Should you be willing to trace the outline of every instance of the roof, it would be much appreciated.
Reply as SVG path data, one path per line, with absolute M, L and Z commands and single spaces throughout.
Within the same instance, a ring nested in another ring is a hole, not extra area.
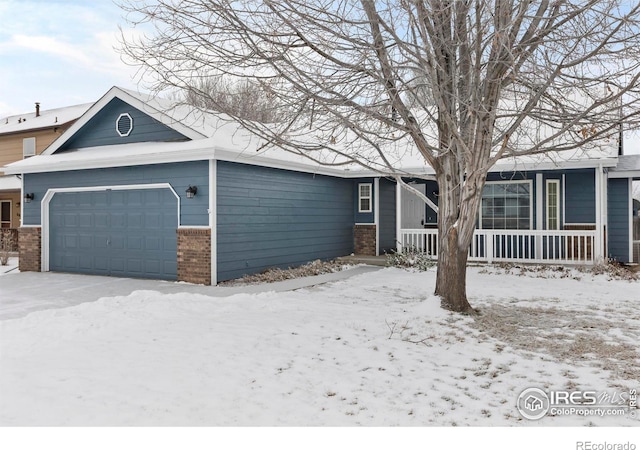
M 44 155 L 50 155 L 54 153 L 114 98 L 118 98 L 182 134 L 190 139 L 201 139 L 209 136 L 215 132 L 215 125 L 211 125 L 209 120 L 205 120 L 206 116 L 193 108 L 182 105 L 177 105 L 173 102 L 114 86 L 96 102 L 90 106 L 74 124 L 70 127 L 43 152 Z
M 226 115 L 208 111 L 203 111 L 167 100 L 113 86 L 100 100 L 88 108 L 85 113 L 40 155 L 8 165 L 5 169 L 6 174 L 30 173 L 164 163 L 208 159 L 216 159 L 346 177 L 374 176 L 388 172 L 376 151 L 369 145 L 345 136 L 338 139 L 337 146 L 349 147 L 344 153 L 356 154 L 360 160 L 367 161 L 370 168 L 366 169 L 346 158 L 328 150 L 314 151 L 313 156 L 324 164 L 310 160 L 304 156 L 285 151 L 254 136 Z M 115 97 L 121 99 L 192 140 L 184 142 L 157 142 L 122 144 L 103 147 L 84 148 L 78 151 L 55 152 Z M 552 170 L 561 168 L 614 167 L 617 163 L 614 151 L 617 147 L 613 141 L 568 152 L 561 155 L 556 153 L 505 159 L 491 168 L 491 172 L 538 170 Z M 433 176 L 434 172 L 406 135 L 405 137 L 384 142 L 385 157 L 406 176 Z M 332 137 L 321 130 L 306 133 L 299 141 L 301 147 L 319 141 L 327 142 Z
M 77 119 L 85 113 L 94 103 L 85 103 L 71 106 L 40 111 L 38 118 L 35 111 L 28 113 L 10 116 L 0 119 L 0 135 L 4 134 L 24 132 L 63 125 Z
M 13 190 L 20 190 L 22 186 L 21 180 L 15 175 L 8 176 L 0 176 L 0 191 Z
M 609 170 L 609 178 L 621 178 L 640 177 L 640 154 L 636 155 L 622 155 L 618 157 L 617 165 Z

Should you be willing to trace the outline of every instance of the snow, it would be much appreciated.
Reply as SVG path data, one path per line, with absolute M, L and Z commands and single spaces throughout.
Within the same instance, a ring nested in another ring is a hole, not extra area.
M 22 186 L 21 180 L 17 176 L 12 175 L 8 176 L 0 176 L 0 191 L 9 190 L 20 190 Z
M 0 276 L 10 273 L 17 273 L 19 272 L 18 267 L 19 261 L 18 257 L 12 256 L 14 257 L 9 257 L 9 259 L 7 265 L 0 265 Z M 0 291 L 1 293 L 1 288 Z
M 436 272 L 418 273 L 389 268 L 318 286 L 284 292 L 239 293 L 225 298 L 187 292 L 165 293 L 139 289 L 126 296 L 112 296 L 66 308 L 37 311 L 20 318 L 0 321 L 0 425 L 65 426 L 238 426 L 342 426 L 347 425 L 386 426 L 574 426 L 579 425 L 638 426 L 638 418 L 559 416 L 530 421 L 520 417 L 514 405 L 520 392 L 527 387 L 592 389 L 599 390 L 637 388 L 638 382 L 619 370 L 623 364 L 638 368 L 637 352 L 627 361 L 606 361 L 588 357 L 567 358 L 501 340 L 474 325 L 474 318 L 441 310 L 438 298 L 432 296 Z M 607 325 L 588 330 L 612 345 L 636 344 L 640 335 L 638 282 L 607 280 L 606 276 L 579 275 L 581 279 L 565 278 L 541 278 L 469 268 L 468 290 L 471 304 L 487 312 L 497 307 L 514 311 L 515 316 L 534 307 L 558 315 Z M 577 339 L 585 330 L 562 326 L 566 339 Z M 559 332 L 553 325 L 540 332 Z
M 40 116 L 36 117 L 35 109 L 31 112 L 5 117 L 0 119 L 0 134 L 8 133 L 25 132 L 36 129 L 48 127 L 52 127 L 65 124 L 80 117 L 83 114 L 91 107 L 93 103 L 88 103 L 52 109 L 41 109 Z
M 444 311 L 432 293 L 435 273 L 416 273 L 390 268 L 315 287 L 286 292 L 266 292 L 219 297 L 188 293 L 165 294 L 143 290 L 62 309 L 38 311 L 18 319 L 3 320 L 1 324 L 0 425 L 146 426 L 325 425 L 409 426 L 520 425 L 524 426 L 639 425 L 629 417 L 546 417 L 538 422 L 521 419 L 513 405 L 519 393 L 527 387 L 563 388 L 570 380 L 574 385 L 599 390 L 630 386 L 635 383 L 599 366 L 598 360 L 564 361 L 543 353 L 514 348 L 472 327 L 473 318 Z M 638 282 L 608 281 L 603 275 L 578 280 L 523 277 L 511 274 L 491 274 L 472 267 L 469 272 L 470 303 L 481 309 L 496 305 L 578 311 L 611 325 L 601 332 L 612 343 L 638 342 L 640 318 L 637 313 Z M 627 363 L 637 367 L 638 360 Z

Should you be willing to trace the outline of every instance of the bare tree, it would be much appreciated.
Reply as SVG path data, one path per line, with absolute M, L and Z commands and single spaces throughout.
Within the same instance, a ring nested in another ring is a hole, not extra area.
M 196 81 L 195 85 L 184 94 L 184 102 L 204 110 L 214 110 L 223 111 L 234 117 L 240 117 L 245 120 L 263 123 L 273 123 L 279 121 L 280 116 L 277 101 L 266 84 L 247 79 L 242 80 L 236 83 L 221 76 L 213 76 Z
M 154 80 L 153 89 L 177 88 L 206 101 L 214 101 L 197 87 L 199 80 L 214 73 L 269 85 L 271 95 L 284 111 L 276 126 L 250 122 L 236 114 L 235 118 L 266 142 L 326 164 L 355 163 L 402 182 L 401 176 L 417 175 L 403 172 L 398 163 L 409 154 L 419 155 L 435 172 L 440 194 L 438 207 L 439 251 L 436 293 L 443 298 L 443 305 L 455 311 L 471 311 L 466 295 L 466 263 L 487 172 L 500 158 L 568 151 L 589 151 L 616 137 L 620 121 L 637 126 L 640 70 L 639 4 L 622 0 L 563 1 L 559 0 L 319 0 L 311 2 L 304 0 L 159 0 L 146 2 L 142 0 L 124 4 L 130 24 L 152 23 L 155 31 L 143 39 L 124 41 L 123 52 Z

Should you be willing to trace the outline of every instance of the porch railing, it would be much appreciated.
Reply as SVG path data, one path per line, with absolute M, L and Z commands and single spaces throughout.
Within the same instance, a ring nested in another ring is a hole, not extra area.
M 469 261 L 500 262 L 515 262 L 573 264 L 593 264 L 596 258 L 596 230 L 475 230 L 469 250 Z M 400 243 L 403 248 L 411 248 L 425 253 L 435 259 L 438 255 L 438 231 L 434 229 L 401 229 Z

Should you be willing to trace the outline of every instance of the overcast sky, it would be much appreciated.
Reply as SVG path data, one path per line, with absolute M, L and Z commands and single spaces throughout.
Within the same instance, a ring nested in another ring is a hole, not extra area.
M 46 109 L 96 101 L 113 85 L 136 89 L 135 69 L 124 64 L 115 50 L 119 33 L 118 24 L 123 24 L 122 11 L 110 0 L 0 0 L 0 117 L 28 112 L 34 109 L 34 102 L 40 101 L 42 109 Z
M 119 24 L 132 33 L 124 23 L 123 12 L 112 0 L 0 0 L 0 117 L 34 111 L 34 102 L 40 102 L 43 110 L 83 103 L 95 102 L 114 85 L 144 91 L 144 86 L 137 83 L 136 69 L 123 63 L 117 51 L 119 35 Z M 627 137 L 626 153 L 640 153 L 640 136 L 636 133 Z

